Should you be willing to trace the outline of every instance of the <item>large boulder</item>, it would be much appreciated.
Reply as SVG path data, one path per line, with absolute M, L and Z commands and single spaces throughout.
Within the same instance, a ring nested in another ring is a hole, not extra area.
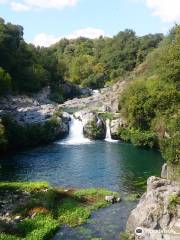
M 6 129 L 6 132 L 14 132 L 10 135 L 11 137 L 10 144 L 8 144 L 8 149 L 14 149 L 30 147 L 48 143 L 64 137 L 69 133 L 69 115 L 66 113 L 62 113 L 61 108 L 56 104 L 52 103 L 44 104 L 46 103 L 41 104 L 38 99 L 27 96 L 20 96 L 7 96 L 6 98 L 0 99 L 0 114 L 3 118 L 3 124 Z M 45 99 L 45 93 L 41 99 Z M 17 137 L 21 134 L 21 138 Z
M 112 120 L 110 126 L 111 131 L 111 135 L 113 139 L 117 139 L 117 140 L 119 139 L 118 132 L 119 134 L 119 129 L 122 128 L 126 127 L 127 124 L 126 123 L 124 119 L 120 118 L 114 120 Z
M 134 233 L 136 228 L 142 228 L 144 232 L 148 233 L 153 232 L 149 236 L 148 240 L 154 240 L 157 239 L 152 237 L 155 233 L 158 237 L 158 232 L 163 232 L 166 234 L 170 235 L 172 240 L 176 238 L 171 237 L 175 234 L 175 235 L 180 234 L 179 222 L 180 216 L 180 204 L 179 200 L 180 194 L 180 183 L 176 182 L 173 182 L 169 180 L 156 177 L 150 177 L 147 182 L 147 191 L 142 197 L 139 203 L 135 209 L 131 213 L 128 220 L 127 225 L 127 231 Z M 146 239 L 145 237 L 139 239 Z
M 67 121 L 67 120 L 64 119 L 60 117 L 57 117 L 55 118 L 56 124 L 52 125 L 52 127 L 53 125 L 52 130 L 54 134 L 54 139 L 62 138 L 68 135 L 69 131 L 69 125 Z M 50 121 L 52 121 L 51 119 Z
M 97 113 L 88 111 L 80 111 L 75 114 L 75 117 L 81 120 L 83 124 L 83 131 L 85 136 L 90 139 L 102 140 L 105 139 L 106 135 L 106 126 L 103 120 L 99 117 Z

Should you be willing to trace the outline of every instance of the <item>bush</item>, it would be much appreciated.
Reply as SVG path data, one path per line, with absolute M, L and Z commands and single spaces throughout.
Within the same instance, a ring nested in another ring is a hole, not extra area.
M 156 134 L 150 131 L 143 131 L 139 129 L 129 128 L 127 129 L 120 129 L 119 132 L 119 137 L 124 140 L 132 143 L 136 146 L 147 146 L 152 148 L 156 143 Z
M 0 152 L 2 152 L 6 149 L 8 141 L 7 140 L 5 133 L 5 129 L 2 123 L 1 124 L 1 119 L 0 122 Z
M 151 127 L 153 119 L 155 118 L 157 114 L 161 113 L 162 114 L 170 114 L 175 111 L 178 107 L 178 103 L 180 98 L 180 93 L 172 83 L 165 83 L 161 80 L 156 79 L 151 79 L 137 80 L 130 84 L 124 91 L 122 95 L 120 103 L 121 109 L 124 115 L 129 122 L 130 126 L 143 129 L 148 129 Z
M 177 213 L 177 209 L 178 211 L 177 207 L 180 203 L 180 197 L 175 194 L 174 195 L 170 195 L 168 201 L 169 199 L 168 204 L 168 209 L 171 214 L 176 215 Z
M 160 142 L 160 146 L 163 157 L 170 163 L 172 164 L 176 164 L 180 165 L 180 130 L 180 115 L 179 113 L 172 116 L 170 120 L 168 119 L 166 123 L 166 132 L 165 136 Z
M 121 131 L 122 138 L 126 139 L 138 145 L 143 144 L 153 146 L 153 135 L 149 132 L 155 132 L 158 138 L 158 142 L 163 156 L 169 163 L 173 164 L 180 165 L 180 152 L 179 148 L 180 144 L 180 135 L 179 131 L 180 127 L 180 118 L 179 114 L 180 100 L 180 63 L 179 59 L 180 39 L 180 26 L 176 25 L 171 31 L 170 35 L 164 39 L 164 40 L 156 50 L 149 55 L 143 65 L 144 69 L 137 74 L 135 79 L 124 91 L 121 98 L 120 103 L 121 110 L 131 129 Z M 146 133 L 141 134 L 142 131 Z
M 59 126 L 60 122 L 58 121 L 56 117 L 54 117 L 42 124 L 26 125 L 23 126 L 18 124 L 11 116 L 7 115 L 3 117 L 3 123 L 5 127 L 5 133 L 7 137 L 8 143 L 8 148 L 13 149 L 15 149 L 19 147 L 30 147 L 37 146 L 39 145 L 48 143 L 53 141 L 57 139 L 57 137 L 61 137 L 59 131 L 58 133 L 57 129 Z
M 82 82 L 82 86 L 84 87 L 88 87 L 92 89 L 99 89 L 104 87 L 105 83 L 106 79 L 107 81 L 107 76 L 106 78 L 105 74 L 101 73 L 97 74 L 92 74 L 86 79 Z
M 0 67 L 0 96 L 2 96 L 8 93 L 9 91 L 10 93 L 11 87 L 11 81 L 12 81 L 11 77 L 4 69 Z

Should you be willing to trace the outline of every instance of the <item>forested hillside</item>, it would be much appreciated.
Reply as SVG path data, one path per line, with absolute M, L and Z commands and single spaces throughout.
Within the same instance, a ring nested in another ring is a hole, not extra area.
M 61 72 L 61 68 L 56 57 L 50 49 L 40 48 L 36 48 L 31 44 L 27 44 L 23 39 L 23 27 L 9 23 L 6 24 L 3 19 L 0 19 L 0 90 L 0 96 L 10 92 L 16 93 L 27 92 L 29 93 L 38 91 L 43 87 L 48 85 L 53 86 L 55 83 L 63 81 L 63 73 Z
M 23 27 L 18 25 L 14 25 L 10 23 L 5 23 L 1 17 L 0 22 L 0 96 L 5 95 L 8 93 L 34 93 L 46 86 L 51 86 L 52 94 L 56 95 L 56 99 L 62 102 L 63 100 L 63 93 L 59 85 L 65 81 L 67 82 L 71 82 L 95 89 L 103 87 L 107 82 L 112 81 L 121 76 L 134 69 L 138 64 L 142 62 L 147 54 L 156 47 L 163 37 L 162 34 L 149 35 L 142 37 L 137 37 L 135 33 L 131 30 L 126 30 L 118 34 L 112 38 L 107 38 L 101 37 L 95 40 L 81 38 L 74 40 L 70 40 L 64 39 L 49 48 L 37 47 L 31 44 L 27 44 L 23 39 Z
M 169 35 L 165 38 L 158 48 L 148 55 L 145 62 L 137 68 L 135 75 L 135 79 L 124 91 L 120 103 L 120 109 L 124 116 L 127 120 L 130 128 L 121 132 L 121 135 L 124 139 L 141 143 L 141 141 L 145 141 L 149 137 L 154 144 L 158 144 L 165 159 L 170 163 L 180 165 L 180 26 L 178 25 L 171 30 Z
M 134 31 L 128 29 L 120 32 L 112 38 L 104 37 L 94 40 L 84 38 L 80 38 L 75 40 L 70 40 L 64 39 L 57 43 L 51 48 L 56 54 L 60 63 L 65 66 L 64 79 L 80 85 L 94 89 L 101 88 L 105 86 L 108 82 L 113 82 L 131 71 L 139 64 L 143 62 L 147 54 L 153 49 L 157 47 L 159 43 L 163 38 L 163 34 L 151 34 L 141 37 L 137 37 Z
M 124 116 L 128 123 L 128 129 L 120 130 L 120 137 L 126 141 L 130 141 L 137 145 L 151 146 L 160 146 L 164 157 L 172 163 L 179 163 L 179 157 L 180 135 L 179 136 L 180 122 L 179 104 L 180 98 L 180 36 L 180 26 L 178 25 L 173 28 L 168 36 L 164 38 L 162 34 L 150 34 L 139 38 L 132 30 L 127 30 L 120 32 L 115 37 L 103 37 L 93 40 L 84 38 L 80 38 L 73 40 L 63 39 L 54 45 L 48 48 L 41 47 L 36 47 L 31 44 L 27 44 L 23 39 L 23 27 L 9 23 L 5 23 L 3 19 L 0 19 L 0 95 L 1 97 L 9 93 L 17 94 L 26 93 L 30 94 L 37 92 L 46 86 L 50 86 L 51 90 L 51 97 L 61 103 L 66 99 L 65 93 L 61 89 L 62 83 L 71 83 L 94 89 L 101 88 L 118 80 L 130 75 L 133 80 L 128 86 L 121 97 L 120 104 L 120 111 Z M 0 146 L 5 145 L 4 128 L 0 122 Z

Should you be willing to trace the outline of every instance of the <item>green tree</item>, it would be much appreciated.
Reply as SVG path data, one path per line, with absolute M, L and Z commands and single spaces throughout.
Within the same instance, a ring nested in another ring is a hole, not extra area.
M 7 141 L 8 143 L 5 133 L 5 129 L 0 119 L 0 152 L 4 151 L 5 150 L 7 146 Z
M 10 92 L 11 88 L 11 82 L 12 80 L 10 76 L 4 69 L 0 67 L 0 96 L 4 95 Z

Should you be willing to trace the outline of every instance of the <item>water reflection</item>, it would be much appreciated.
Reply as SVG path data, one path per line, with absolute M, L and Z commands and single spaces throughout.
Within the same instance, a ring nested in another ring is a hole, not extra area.
M 97 141 L 87 145 L 62 145 L 54 144 L 44 147 L 36 148 L 36 149 L 9 156 L 0 160 L 1 167 L 0 170 L 0 180 L 7 180 L 5 181 L 18 180 L 39 180 L 48 181 L 52 184 L 56 185 L 60 185 L 68 187 L 105 187 L 116 191 L 131 192 L 137 190 L 137 182 L 146 180 L 149 175 L 158 175 L 163 161 L 159 152 L 153 150 L 136 148 L 129 144 L 121 143 L 110 143 L 101 141 Z
M 54 185 L 68 187 L 105 187 L 112 190 L 119 191 L 121 195 L 136 192 L 142 192 L 147 177 L 151 175 L 159 175 L 163 161 L 159 152 L 153 150 L 136 148 L 129 144 L 121 143 L 111 143 L 103 141 L 97 141 L 87 145 L 64 145 L 54 144 L 44 147 L 36 148 L 36 149 L 9 156 L 0 160 L 0 180 L 8 181 L 12 181 L 40 180 L 47 181 Z M 119 240 L 119 232 L 124 230 L 128 215 L 130 211 L 134 206 L 135 202 L 122 202 L 105 209 L 102 209 L 95 213 L 86 225 L 72 229 L 65 227 L 61 228 L 53 240 L 89 240 L 95 237 L 101 238 L 105 240 Z

